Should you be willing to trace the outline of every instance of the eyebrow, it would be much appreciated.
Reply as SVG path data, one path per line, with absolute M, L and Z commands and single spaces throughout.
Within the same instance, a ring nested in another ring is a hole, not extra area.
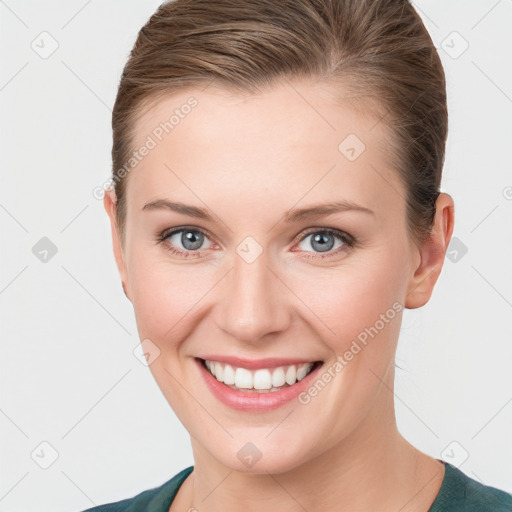
M 292 209 L 285 213 L 283 218 L 285 223 L 296 223 L 305 220 L 311 220 L 330 215 L 336 213 L 346 211 L 358 211 L 373 215 L 376 215 L 372 210 L 352 202 L 344 200 L 342 201 L 333 202 L 315 205 L 299 209 Z
M 358 211 L 369 214 L 376 215 L 373 211 L 367 208 L 352 202 L 343 200 L 341 201 L 320 204 L 298 209 L 292 209 L 288 211 L 282 216 L 285 223 L 297 223 L 306 220 L 316 219 L 336 213 L 346 211 Z M 170 201 L 163 199 L 159 199 L 145 204 L 142 209 L 146 211 L 154 210 L 165 209 L 193 217 L 213 222 L 214 218 L 206 209 L 178 202 Z

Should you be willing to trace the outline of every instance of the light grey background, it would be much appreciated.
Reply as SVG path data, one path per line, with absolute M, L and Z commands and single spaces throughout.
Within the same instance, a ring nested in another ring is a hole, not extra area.
M 128 497 L 160 484 L 193 462 L 188 435 L 163 397 L 149 371 L 133 354 L 138 340 L 132 307 L 123 294 L 112 254 L 108 220 L 101 201 L 93 197 L 92 189 L 108 180 L 110 171 L 111 113 L 120 74 L 137 33 L 161 1 L 26 1 L 0 0 L 2 64 L 0 73 L 1 135 L 0 168 L 3 176 L 0 197 L 1 247 L 0 300 L 2 328 L 0 419 L 1 436 L 0 511 L 71 511 Z M 405 314 L 397 361 L 396 404 L 399 429 L 414 445 L 433 456 L 450 461 L 474 479 L 512 492 L 512 271 L 512 177 L 510 155 L 512 140 L 512 0 L 418 0 L 415 4 L 440 51 L 447 75 L 450 124 L 443 188 L 456 200 L 456 239 L 429 305 Z M 59 251 L 44 262 L 33 253 L 42 237 L 48 237 Z

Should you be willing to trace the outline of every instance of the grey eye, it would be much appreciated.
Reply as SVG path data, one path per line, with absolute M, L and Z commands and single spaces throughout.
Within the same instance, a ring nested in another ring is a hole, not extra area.
M 344 245 L 344 243 L 339 236 L 336 235 L 327 231 L 318 231 L 307 235 L 302 239 L 300 243 L 303 244 L 306 240 L 310 239 L 310 241 L 306 244 L 313 248 L 315 252 L 326 252 L 332 250 L 334 247 L 337 240 L 339 244 L 336 249 Z M 299 247 L 303 250 L 308 250 L 307 248 Z
M 197 230 L 191 229 L 181 229 L 171 234 L 168 238 L 171 244 L 179 248 L 180 249 L 184 249 L 188 251 L 193 251 L 201 249 L 205 249 L 205 247 L 201 247 L 205 240 L 209 239 L 201 232 Z

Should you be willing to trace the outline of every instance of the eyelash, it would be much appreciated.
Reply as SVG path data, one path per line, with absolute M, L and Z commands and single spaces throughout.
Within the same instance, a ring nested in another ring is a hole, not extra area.
M 312 228 L 303 234 L 303 236 L 296 243 L 300 243 L 310 235 L 319 233 L 331 235 L 345 244 L 333 252 L 329 251 L 324 254 L 320 253 L 312 253 L 316 256 L 307 255 L 305 259 L 322 259 L 334 256 L 344 250 L 353 248 L 356 244 L 356 239 L 347 233 L 342 231 L 330 228 Z M 163 232 L 157 236 L 157 243 L 163 244 L 167 251 L 182 257 L 201 257 L 201 250 L 189 251 L 185 251 L 178 249 L 174 246 L 166 243 L 168 238 L 177 233 L 184 231 L 189 231 L 201 233 L 207 238 L 211 238 L 206 231 L 197 227 L 188 227 L 186 226 Z

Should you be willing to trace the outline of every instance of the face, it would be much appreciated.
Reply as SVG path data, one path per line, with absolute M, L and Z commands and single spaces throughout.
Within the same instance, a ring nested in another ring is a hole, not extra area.
M 190 89 L 165 98 L 143 115 L 136 127 L 135 147 L 152 146 L 128 176 L 126 234 L 123 247 L 114 232 L 117 262 L 136 316 L 139 335 L 149 356 L 150 369 L 165 397 L 193 439 L 194 451 L 227 467 L 251 473 L 278 473 L 293 469 L 366 431 L 378 434 L 392 409 L 393 364 L 403 308 L 423 289 L 419 283 L 422 255 L 408 234 L 404 202 L 405 190 L 385 151 L 388 134 L 376 116 L 353 109 L 348 102 L 337 100 L 329 87 L 297 82 L 292 89 L 287 83 L 257 95 L 242 95 L 215 88 Z M 177 108 L 181 115 L 167 135 L 161 126 Z M 209 360 L 220 381 L 212 376 L 202 360 Z M 108 193 L 104 202 L 111 214 L 113 194 Z

